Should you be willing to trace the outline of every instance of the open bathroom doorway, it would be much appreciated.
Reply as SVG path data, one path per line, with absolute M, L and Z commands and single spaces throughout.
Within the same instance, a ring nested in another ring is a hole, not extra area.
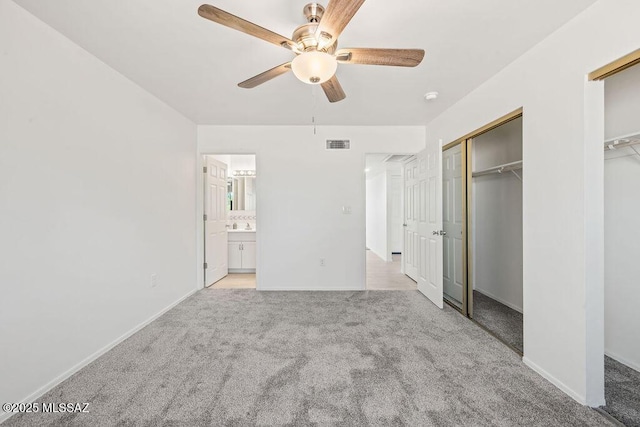
M 257 257 L 256 238 L 257 208 L 256 185 L 257 178 L 256 167 L 256 155 L 246 155 L 226 154 L 224 155 L 205 155 L 203 159 L 204 185 L 204 266 L 205 287 L 216 289 L 256 288 L 256 275 Z
M 417 290 L 415 279 L 410 277 L 410 271 L 404 271 L 408 259 L 411 263 L 412 247 L 407 248 L 406 234 L 409 229 L 406 219 L 406 211 L 405 204 L 411 200 L 413 196 L 405 197 L 406 181 L 403 177 L 406 162 L 415 161 L 414 156 L 405 154 L 365 154 L 365 161 L 366 237 L 366 290 Z

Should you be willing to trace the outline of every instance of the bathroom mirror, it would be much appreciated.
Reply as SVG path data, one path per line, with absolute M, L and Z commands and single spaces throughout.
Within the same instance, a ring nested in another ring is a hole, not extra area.
M 255 176 L 251 176 L 249 177 L 230 177 L 228 181 L 228 197 L 227 204 L 230 211 L 256 211 Z

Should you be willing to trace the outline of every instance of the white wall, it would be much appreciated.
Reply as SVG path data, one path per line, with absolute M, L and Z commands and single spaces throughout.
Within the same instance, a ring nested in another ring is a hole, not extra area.
M 228 166 L 228 172 L 231 177 L 234 171 L 241 170 L 256 170 L 256 164 L 255 155 L 234 155 L 224 154 L 222 155 L 217 155 L 211 156 L 215 159 L 224 163 Z
M 637 304 L 640 299 L 640 263 L 638 262 L 640 253 L 640 156 L 630 148 L 606 152 L 605 169 L 605 344 L 606 354 L 636 370 L 640 370 L 640 341 L 637 337 L 640 330 L 640 318 L 637 314 Z M 640 134 L 640 66 L 636 66 L 605 80 L 605 127 L 607 138 L 631 134 Z M 635 146 L 636 150 L 640 151 L 640 146 Z
M 318 127 L 316 136 L 311 126 L 286 127 L 280 126 L 199 126 L 198 131 L 198 144 L 200 153 L 252 153 L 257 155 L 257 242 L 258 248 L 257 287 L 262 290 L 290 289 L 300 290 L 365 289 L 365 153 L 389 152 L 414 153 L 424 148 L 425 138 L 424 127 Z M 352 148 L 348 150 L 325 151 L 325 140 L 329 139 L 350 139 Z M 352 212 L 349 216 L 342 213 L 342 206 L 351 206 Z M 327 266 L 321 267 L 319 261 L 323 257 Z
M 256 170 L 256 157 L 252 154 L 219 154 L 211 157 L 225 164 L 229 167 L 229 175 L 233 175 L 233 171 L 242 170 Z
M 392 253 L 401 253 L 403 249 L 403 219 L 402 178 L 402 163 L 394 161 L 386 162 L 382 160 L 387 158 L 391 154 L 366 154 L 366 244 L 377 256 L 388 262 L 393 262 Z
M 604 246 L 603 191 L 604 85 L 600 82 L 586 82 L 588 73 L 640 47 L 640 34 L 637 30 L 637 18 L 640 14 L 640 3 L 636 0 L 600 0 L 591 7 L 490 79 L 427 126 L 427 140 L 449 142 L 519 107 L 524 107 L 523 152 L 526 175 L 523 185 L 524 362 L 579 401 L 596 406 L 604 402 L 603 354 L 604 350 Z
M 522 313 L 523 282 L 522 231 L 522 183 L 513 173 L 509 173 L 484 175 L 473 178 L 472 189 L 473 218 L 471 227 L 473 251 L 473 288 Z M 473 170 L 477 171 L 522 159 L 522 119 L 516 119 L 474 139 L 473 144 Z M 522 178 L 523 170 L 516 171 Z
M 196 126 L 10 1 L 0 1 L 0 237 L 0 334 L 3 340 L 0 355 L 0 402 L 17 402 L 34 397 L 128 332 L 196 289 L 195 179 Z M 157 274 L 157 288 L 150 288 L 150 275 Z
M 387 189 L 388 205 L 388 245 L 389 257 L 393 253 L 402 253 L 404 244 L 403 236 L 404 232 L 403 224 L 404 220 L 403 189 L 402 169 L 400 165 L 395 169 L 389 170 Z
M 387 170 L 380 170 L 372 176 L 367 175 L 366 180 L 366 246 L 381 259 L 386 261 L 388 252 L 387 239 Z
M 232 172 L 238 170 L 256 170 L 256 162 L 255 155 L 231 155 L 230 171 Z

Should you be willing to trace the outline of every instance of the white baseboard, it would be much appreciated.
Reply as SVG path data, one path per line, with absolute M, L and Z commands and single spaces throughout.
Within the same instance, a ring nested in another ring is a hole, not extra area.
M 586 405 L 586 398 L 573 390 L 549 373 L 527 358 L 523 357 L 523 361 L 525 365 L 532 369 L 555 386 L 575 400 L 582 405 Z
M 45 394 L 83 368 L 137 332 L 186 299 L 198 291 L 200 289 L 194 289 L 156 314 L 152 316 L 121 336 L 112 342 L 75 365 L 26 397 L 15 403 L 28 403 L 36 401 L 40 397 Z M 2 412 L 0 415 L 0 423 L 5 421 L 15 414 Z
M 486 291 L 476 287 L 474 290 L 483 294 L 489 297 L 518 312 L 522 314 L 524 312 L 523 311 L 522 307 L 519 307 L 490 293 Z
M 605 355 L 617 361 L 618 362 L 623 364 L 630 368 L 640 372 L 640 365 L 621 356 L 608 350 L 605 350 Z

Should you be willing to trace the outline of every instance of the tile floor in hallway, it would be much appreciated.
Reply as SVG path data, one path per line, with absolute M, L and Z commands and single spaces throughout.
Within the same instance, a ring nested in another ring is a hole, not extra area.
M 256 289 L 256 274 L 254 273 L 252 274 L 229 274 L 224 278 L 215 283 L 208 288 L 212 289 Z
M 367 290 L 417 290 L 417 283 L 401 272 L 401 255 L 393 255 L 393 262 L 386 262 L 370 250 L 366 250 L 366 286 Z

